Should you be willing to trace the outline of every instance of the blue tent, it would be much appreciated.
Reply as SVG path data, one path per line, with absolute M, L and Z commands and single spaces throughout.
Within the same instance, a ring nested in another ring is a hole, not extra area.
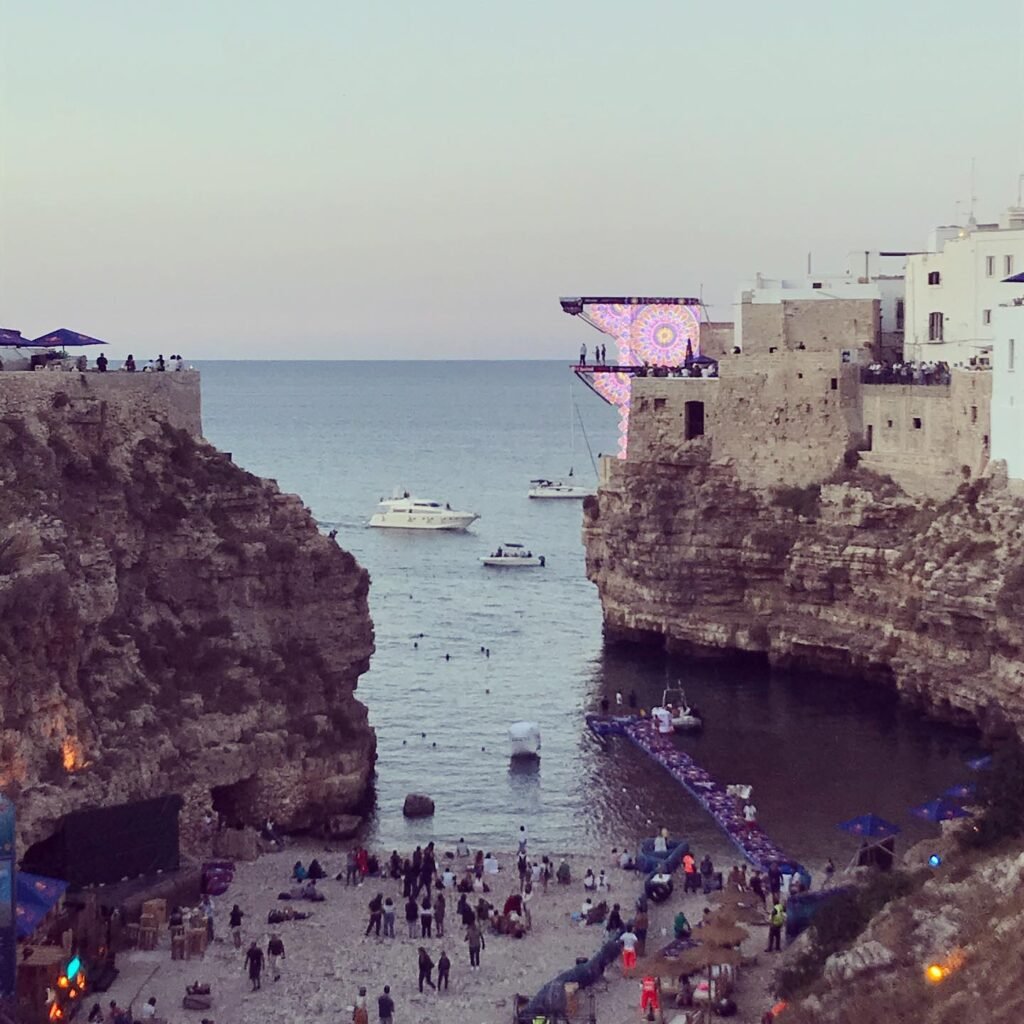
M 50 911 L 59 901 L 61 896 L 68 886 L 68 882 L 24 872 L 16 872 L 16 929 L 18 938 L 24 938 L 31 935 Z
M 977 791 L 977 784 L 972 782 L 954 784 L 946 789 L 942 795 L 958 799 L 966 799 L 975 796 Z
M 874 814 L 866 814 L 851 819 L 836 826 L 837 828 L 850 834 L 863 837 L 880 839 L 892 837 L 902 832 L 900 827 Z
M 33 347 L 58 348 L 67 348 L 106 344 L 102 341 L 68 329 L 61 328 L 27 343 Z
M 957 819 L 971 816 L 970 812 L 948 797 L 939 797 L 910 809 L 911 813 L 918 817 L 931 822 L 938 822 Z

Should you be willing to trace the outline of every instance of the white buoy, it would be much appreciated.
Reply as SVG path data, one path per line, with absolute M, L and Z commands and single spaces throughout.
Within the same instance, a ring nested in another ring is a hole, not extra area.
M 541 746 L 541 736 L 539 726 L 533 722 L 522 721 L 511 724 L 508 731 L 511 756 L 515 758 L 539 758 Z

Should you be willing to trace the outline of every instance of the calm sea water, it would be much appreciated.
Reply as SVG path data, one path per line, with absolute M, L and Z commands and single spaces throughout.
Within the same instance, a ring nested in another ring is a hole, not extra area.
M 664 824 L 724 861 L 737 857 L 706 815 L 659 769 L 621 741 L 605 751 L 589 737 L 582 716 L 606 695 L 635 690 L 642 703 L 654 703 L 678 678 L 708 718 L 703 735 L 678 740 L 721 780 L 752 783 L 762 823 L 779 844 L 814 868 L 828 856 L 847 859 L 853 848 L 834 823 L 871 810 L 903 825 L 910 840 L 938 831 L 907 816 L 908 808 L 967 776 L 962 760 L 976 745 L 968 733 L 923 720 L 866 685 L 737 665 L 709 667 L 603 646 L 598 594 L 584 576 L 580 502 L 531 502 L 526 495 L 531 477 L 564 474 L 571 464 L 584 480 L 594 479 L 585 439 L 596 453 L 615 450 L 616 414 L 570 378 L 566 364 L 535 362 L 211 362 L 202 364 L 205 434 L 244 467 L 300 494 L 315 515 L 369 570 L 378 651 L 358 690 L 378 734 L 380 756 L 372 839 L 404 848 L 429 836 L 509 849 L 521 822 L 549 849 L 610 846 Z M 480 513 L 481 519 L 465 534 L 371 530 L 365 525 L 379 498 L 398 487 Z M 506 727 L 521 718 L 541 724 L 544 754 L 536 770 L 514 771 L 507 755 Z M 483 569 L 478 557 L 507 541 L 521 541 L 548 558 L 544 570 L 505 572 Z M 431 822 L 405 823 L 399 808 L 410 790 L 433 795 L 438 811 Z M 586 429 L 570 439 L 570 405 L 575 403 Z

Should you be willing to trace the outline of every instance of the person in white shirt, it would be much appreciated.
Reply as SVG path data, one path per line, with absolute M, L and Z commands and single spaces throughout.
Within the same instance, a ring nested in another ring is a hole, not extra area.
M 150 997 L 148 1001 L 143 1005 L 140 1011 L 140 1019 L 154 1019 L 156 1016 L 156 997 Z
M 498 874 L 499 870 L 499 865 L 497 859 L 489 852 L 484 859 L 484 874 Z
M 455 873 L 447 866 L 442 875 L 442 884 L 444 888 L 449 889 L 454 888 L 456 880 Z
M 757 817 L 757 811 L 756 806 L 751 802 L 749 802 L 744 805 L 743 812 L 744 821 L 748 829 L 753 827 L 756 825 Z
M 597 891 L 610 891 L 610 886 L 603 869 L 600 869 L 597 881 Z
M 596 891 L 597 885 L 597 880 L 593 873 L 592 869 L 588 868 L 583 879 L 583 886 L 585 890 L 591 892 Z
M 456 853 L 457 857 L 462 858 L 468 857 L 470 854 L 470 850 L 463 837 L 462 839 L 461 837 L 456 847 Z
M 591 898 L 588 897 L 583 900 L 580 910 L 583 920 L 584 925 L 587 919 L 587 916 L 593 908 L 593 902 Z
M 667 840 L 665 836 L 659 833 L 654 840 L 653 849 L 655 853 L 663 853 L 667 852 Z
M 627 972 L 635 966 L 637 957 L 636 950 L 639 940 L 638 936 L 632 931 L 632 922 L 627 926 L 627 930 L 619 936 L 619 940 L 622 945 L 623 951 L 623 973 Z

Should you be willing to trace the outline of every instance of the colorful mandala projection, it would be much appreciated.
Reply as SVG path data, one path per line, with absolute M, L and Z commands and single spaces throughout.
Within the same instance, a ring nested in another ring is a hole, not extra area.
M 693 298 L 602 298 L 561 298 L 562 311 L 579 317 L 612 339 L 613 353 L 606 360 L 608 365 L 633 367 L 678 366 L 700 354 L 701 302 Z M 588 371 L 585 380 L 600 396 L 620 409 L 619 458 L 625 458 L 627 453 L 631 372 Z

